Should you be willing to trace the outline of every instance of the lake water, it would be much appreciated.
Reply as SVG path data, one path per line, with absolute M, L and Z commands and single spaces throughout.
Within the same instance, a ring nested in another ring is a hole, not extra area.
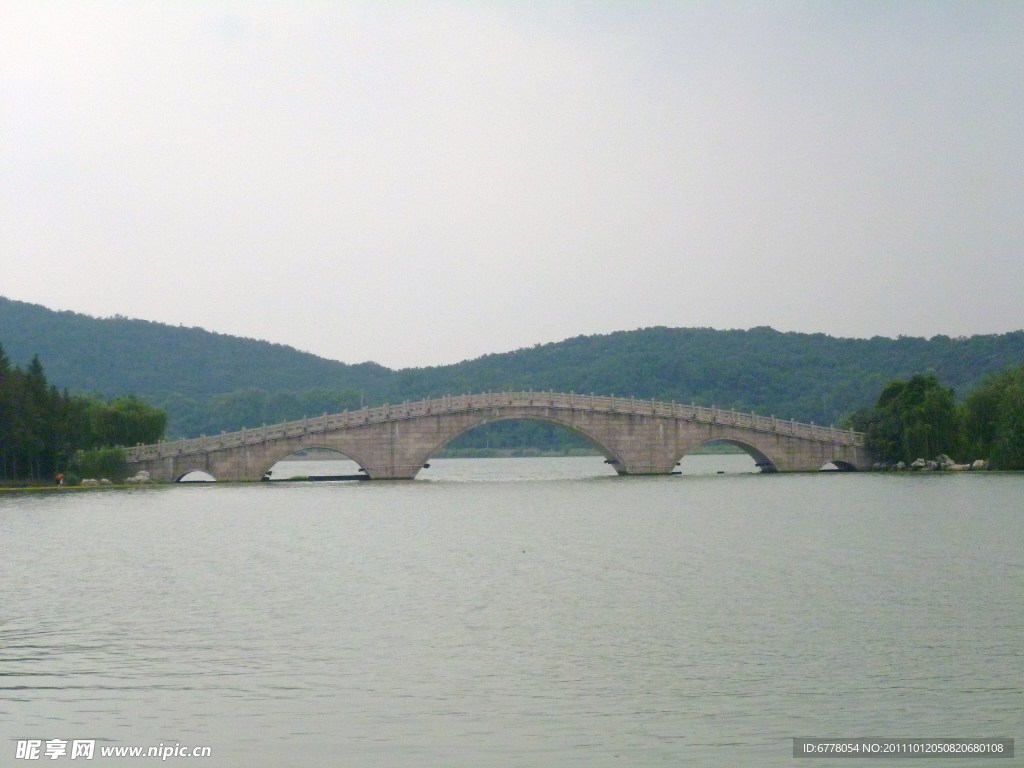
M 214 766 L 791 766 L 793 737 L 1023 737 L 1024 723 L 1024 474 L 966 473 L 911 475 L 838 473 L 760 475 L 746 472 L 745 457 L 711 456 L 683 466 L 683 476 L 618 479 L 599 458 L 438 460 L 414 482 L 216 484 L 0 494 L 0 765 L 32 764 L 15 758 L 17 740 L 97 740 L 96 765 L 148 764 L 99 757 L 99 745 L 206 745 L 213 756 L 165 762 Z M 956 760 L 956 766 L 1017 764 L 1017 760 Z M 795 765 L 851 765 L 847 760 L 812 759 Z

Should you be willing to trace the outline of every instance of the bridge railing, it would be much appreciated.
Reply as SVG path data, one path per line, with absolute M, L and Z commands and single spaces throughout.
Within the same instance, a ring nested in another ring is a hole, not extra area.
M 133 447 L 126 450 L 128 462 L 134 462 L 235 448 L 310 434 L 329 432 L 379 423 L 499 407 L 566 409 L 607 413 L 623 413 L 719 424 L 836 444 L 862 446 L 865 442 L 863 433 L 740 412 L 690 404 L 618 397 L 548 392 L 521 391 L 517 392 L 492 392 L 443 397 L 343 412 L 216 435 Z

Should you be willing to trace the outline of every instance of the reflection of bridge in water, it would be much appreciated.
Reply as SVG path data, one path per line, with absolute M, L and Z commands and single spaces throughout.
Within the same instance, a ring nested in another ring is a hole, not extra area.
M 764 471 L 814 471 L 831 462 L 841 469 L 858 469 L 870 466 L 862 433 L 719 409 L 648 400 L 546 392 L 499 392 L 432 399 L 346 412 L 207 437 L 134 447 L 126 450 L 130 468 L 148 471 L 155 482 L 173 482 L 193 471 L 203 471 L 220 480 L 259 480 L 273 464 L 297 450 L 317 447 L 333 450 L 355 460 L 370 479 L 412 479 L 431 456 L 460 434 L 483 424 L 506 420 L 535 420 L 561 425 L 589 439 L 620 475 L 670 474 L 683 457 L 708 441 L 728 442 L 747 451 Z

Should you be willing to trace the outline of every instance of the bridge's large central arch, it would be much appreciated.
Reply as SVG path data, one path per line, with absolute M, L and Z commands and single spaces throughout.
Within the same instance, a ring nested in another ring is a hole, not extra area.
M 617 461 L 614 450 L 602 444 L 598 438 L 578 426 L 561 419 L 550 417 L 496 416 L 496 417 L 481 419 L 478 423 L 465 425 L 457 432 L 435 444 L 430 450 L 427 459 L 434 458 L 443 453 L 445 448 L 456 442 L 461 438 L 479 431 L 484 430 L 493 425 L 520 423 L 527 424 L 531 423 L 549 425 L 578 437 L 597 454 L 602 455 L 610 463 Z
M 274 482 L 289 480 L 339 480 L 366 479 L 365 474 L 361 474 L 359 464 L 344 453 L 325 445 L 310 445 L 291 452 L 270 464 L 261 475 L 261 480 Z
M 551 421 L 540 419 L 510 419 L 493 420 L 469 429 L 456 436 L 437 451 L 432 458 L 533 456 L 540 455 L 600 455 L 600 448 L 580 432 Z

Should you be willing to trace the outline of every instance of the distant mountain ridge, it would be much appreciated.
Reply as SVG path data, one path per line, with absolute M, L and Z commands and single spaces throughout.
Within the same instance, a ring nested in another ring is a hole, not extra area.
M 394 373 L 372 362 L 351 366 L 279 344 L 216 333 L 199 328 L 175 326 L 124 317 L 98 318 L 69 311 L 57 311 L 36 305 L 0 297 L 0 340 L 12 361 L 23 365 L 37 353 L 44 364 L 49 379 L 59 387 L 109 396 L 128 393 L 148 396 L 169 391 L 193 397 L 203 397 L 249 387 L 274 390 L 319 387 L 354 388 L 377 391 Z
M 988 373 L 1024 363 L 1024 331 L 956 338 L 946 336 L 855 339 L 777 331 L 767 327 L 739 330 L 658 327 L 573 338 L 443 366 L 394 370 L 372 363 L 351 365 L 322 358 L 283 345 L 121 317 L 101 319 L 0 298 L 0 341 L 12 362 L 23 366 L 38 353 L 50 381 L 64 389 L 108 395 L 134 393 L 168 409 L 175 435 L 258 425 L 254 411 L 235 413 L 230 406 L 244 394 L 328 390 L 346 392 L 353 407 L 472 391 L 557 390 L 692 402 L 824 424 L 834 423 L 857 408 L 873 403 L 882 387 L 891 380 L 931 370 L 961 397 Z M 184 415 L 192 403 L 210 403 L 207 416 Z M 305 416 L 297 403 L 288 419 Z

